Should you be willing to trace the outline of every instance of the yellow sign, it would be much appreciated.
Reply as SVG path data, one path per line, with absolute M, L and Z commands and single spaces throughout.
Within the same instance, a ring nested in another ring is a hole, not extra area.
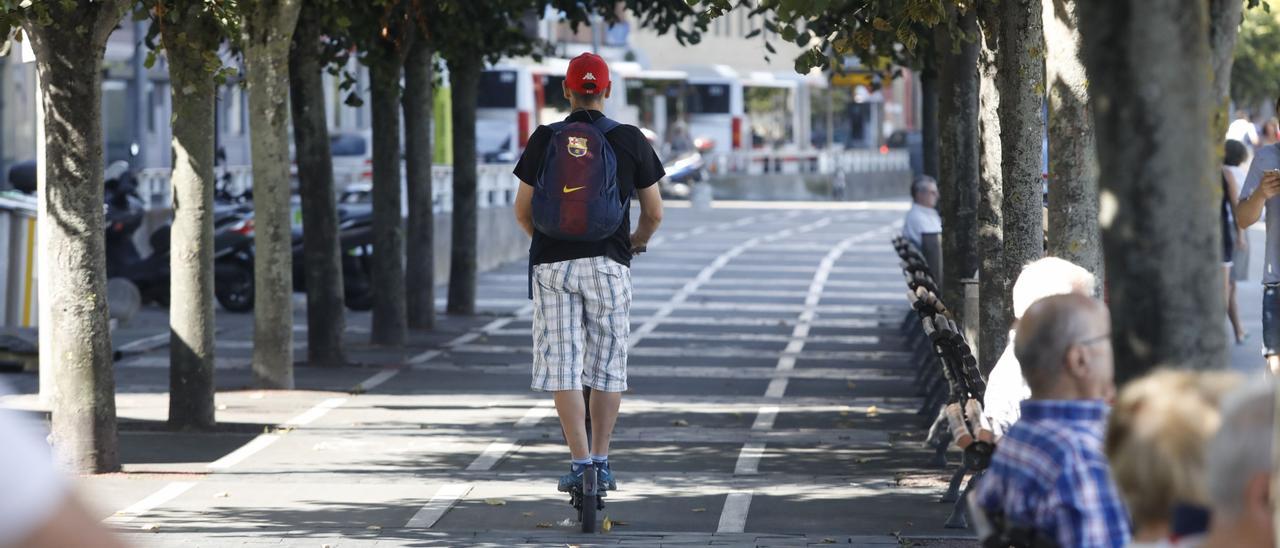
M 855 72 L 857 73 L 833 74 L 831 78 L 831 86 L 855 87 L 860 85 L 868 87 L 872 86 L 873 74 L 869 72 Z

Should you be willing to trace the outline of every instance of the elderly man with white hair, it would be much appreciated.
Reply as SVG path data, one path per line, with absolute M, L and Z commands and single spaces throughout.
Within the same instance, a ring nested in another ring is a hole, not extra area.
M 1275 385 L 1269 382 L 1247 387 L 1233 394 L 1224 402 L 1221 426 L 1208 447 L 1206 459 L 1207 486 L 1212 507 L 1210 530 L 1202 546 L 1210 547 L 1227 546 L 1246 548 L 1274 546 L 1273 509 L 1270 483 L 1272 467 L 1276 396 Z
M 991 424 L 993 432 L 998 440 L 1020 417 L 1020 403 L 1032 394 L 1023 376 L 1013 348 L 1016 335 L 1016 322 L 1034 302 L 1050 296 L 1068 294 L 1095 295 L 1095 277 L 1082 267 L 1060 258 L 1048 257 L 1033 262 L 1024 267 L 1012 288 L 1012 296 L 1015 325 L 1009 334 L 1007 346 L 989 375 L 984 400 L 984 414 Z
M 1021 418 L 1007 431 L 972 496 L 974 505 L 992 519 L 1003 538 L 985 541 L 1026 540 L 1029 546 L 1042 546 L 1047 540 L 1061 547 L 1124 547 L 1130 540 L 1129 517 L 1111 476 L 1102 448 L 1103 432 L 1109 407 L 1105 400 L 1115 389 L 1109 313 L 1103 303 L 1085 295 L 1069 294 L 1044 298 L 1030 305 L 1020 323 L 1015 342 L 1015 354 L 1033 395 L 1021 404 Z

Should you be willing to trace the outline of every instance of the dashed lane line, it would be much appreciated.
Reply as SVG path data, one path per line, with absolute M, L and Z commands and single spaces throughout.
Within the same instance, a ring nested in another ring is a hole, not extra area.
M 281 435 L 268 433 L 259 435 L 249 442 L 241 447 L 206 466 L 209 470 L 220 471 L 229 469 L 278 441 Z M 344 398 L 331 398 L 322 401 L 303 413 L 281 424 L 281 428 L 293 428 L 306 426 L 322 417 L 330 411 L 344 404 L 348 400 Z
M 158 491 L 107 518 L 102 522 L 113 525 L 119 525 L 131 522 L 161 505 L 166 503 L 188 491 L 198 483 L 194 482 L 171 482 Z
M 405 525 L 406 528 L 416 528 L 423 529 L 433 527 L 446 512 L 459 500 L 467 495 L 474 487 L 470 484 L 446 484 L 438 489 L 429 501 L 411 517 Z
M 736 462 L 734 475 L 751 475 L 758 474 L 759 464 L 765 450 L 766 444 L 762 442 L 749 442 L 744 445 Z
M 741 490 L 730 493 L 726 499 L 717 528 L 717 533 L 739 533 L 744 532 L 753 492 L 749 490 Z

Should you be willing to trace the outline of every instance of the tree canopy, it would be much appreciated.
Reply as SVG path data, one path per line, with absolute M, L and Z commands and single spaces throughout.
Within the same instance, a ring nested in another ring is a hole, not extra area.
M 954 18 L 947 18 L 948 10 L 953 8 L 961 12 L 971 8 L 972 1 L 960 0 L 758 0 L 695 0 L 705 6 L 701 15 L 704 20 L 718 17 L 735 8 L 751 9 L 751 15 L 763 15 L 766 19 L 764 29 L 776 34 L 779 38 L 805 49 L 795 60 L 794 67 L 797 72 L 806 73 L 814 68 L 843 67 L 847 59 L 856 58 L 864 67 L 881 70 L 897 65 L 920 68 L 928 61 L 932 29 L 940 23 L 954 23 Z M 948 29 L 956 39 L 973 40 L 975 36 L 967 36 L 953 24 L 949 24 Z M 771 54 L 777 53 L 775 49 L 766 39 L 766 50 Z M 758 35 L 762 30 L 757 30 L 748 37 Z
M 1262 8 L 1247 11 L 1241 24 L 1234 54 L 1234 63 L 1231 74 L 1230 94 L 1235 103 L 1243 105 L 1255 105 L 1262 102 L 1272 102 L 1275 98 L 1276 88 L 1275 84 L 1280 78 L 1280 13 L 1271 11 L 1264 2 Z M 1252 0 L 1251 4 L 1257 4 L 1257 0 Z

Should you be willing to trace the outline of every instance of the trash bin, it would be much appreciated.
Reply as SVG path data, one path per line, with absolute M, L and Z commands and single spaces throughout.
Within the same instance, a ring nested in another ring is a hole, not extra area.
M 36 256 L 36 200 L 34 196 L 14 191 L 0 192 L 0 327 L 33 327 L 38 324 L 36 283 L 37 279 Z

